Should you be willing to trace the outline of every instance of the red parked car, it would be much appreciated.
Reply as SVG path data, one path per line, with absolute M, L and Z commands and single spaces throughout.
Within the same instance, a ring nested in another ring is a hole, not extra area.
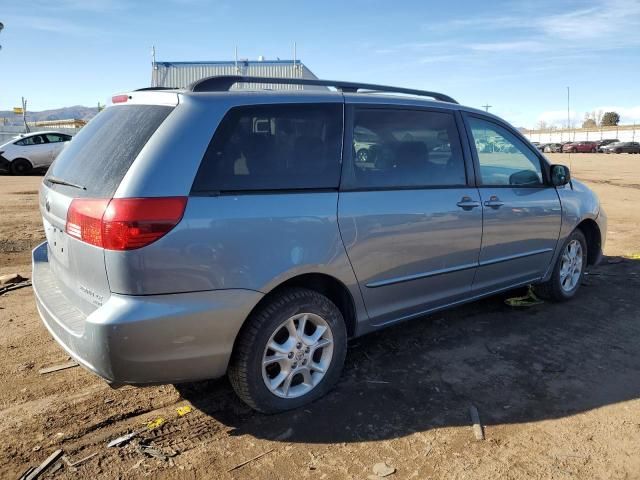
M 597 146 L 596 142 L 584 141 L 579 142 L 574 142 L 563 145 L 562 150 L 563 153 L 595 153 L 597 150 Z

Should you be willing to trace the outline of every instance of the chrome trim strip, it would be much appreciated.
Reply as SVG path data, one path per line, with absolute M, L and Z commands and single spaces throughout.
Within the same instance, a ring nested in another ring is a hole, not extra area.
M 368 288 L 375 288 L 411 281 L 454 272 L 466 270 L 473 268 L 491 265 L 503 262 L 536 255 L 551 252 L 555 249 L 552 248 L 547 248 L 518 254 L 517 254 L 477 263 L 461 265 L 459 266 L 436 270 L 429 272 L 421 273 L 372 282 L 365 285 Z
M 442 269 L 436 270 L 429 272 L 416 274 L 373 282 L 366 284 L 366 287 L 371 288 L 375 288 L 383 286 L 415 280 L 439 275 L 449 273 L 466 270 L 478 267 L 477 262 L 472 264 L 468 264 Z
M 485 266 L 503 262 L 527 257 L 544 253 L 552 252 L 555 249 L 551 248 L 542 249 L 503 257 L 497 258 L 492 260 L 482 261 L 479 264 L 479 266 Z

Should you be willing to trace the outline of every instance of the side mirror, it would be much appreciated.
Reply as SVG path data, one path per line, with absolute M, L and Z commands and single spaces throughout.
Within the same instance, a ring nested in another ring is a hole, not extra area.
M 570 171 L 568 167 L 563 165 L 552 165 L 550 169 L 551 177 L 551 184 L 556 187 L 562 186 L 568 184 L 571 179 Z

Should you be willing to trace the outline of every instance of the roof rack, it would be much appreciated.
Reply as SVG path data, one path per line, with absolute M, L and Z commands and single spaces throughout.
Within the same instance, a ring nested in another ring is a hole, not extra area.
M 346 93 L 356 93 L 360 91 L 400 93 L 405 94 L 429 97 L 440 101 L 458 104 L 452 97 L 441 93 L 397 87 L 340 81 L 313 79 L 280 78 L 249 76 L 212 76 L 197 81 L 191 84 L 186 90 L 194 92 L 215 92 L 228 91 L 234 85 L 238 83 L 252 83 L 319 86 L 333 87 L 340 91 Z
M 140 88 L 133 91 L 147 91 L 166 90 L 175 90 L 178 88 L 174 87 L 162 87 L 159 86 L 155 87 L 150 87 Z

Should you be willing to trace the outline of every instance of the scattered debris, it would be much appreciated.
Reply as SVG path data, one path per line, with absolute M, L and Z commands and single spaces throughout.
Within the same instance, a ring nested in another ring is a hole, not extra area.
M 9 274 L 1 275 L 0 278 L 0 285 L 3 285 L 19 283 L 28 280 L 17 273 L 12 273 L 14 274 Z
M 65 454 L 62 458 L 62 459 L 69 467 L 73 468 L 78 466 L 92 458 L 97 455 L 97 451 L 75 462 L 72 462 Z
M 27 468 L 19 478 L 19 480 L 25 480 L 29 474 L 35 470 L 35 467 L 31 466 Z
M 524 307 L 525 308 L 544 303 L 541 299 L 536 296 L 531 286 L 530 285 L 527 294 L 523 296 L 517 297 L 512 297 L 505 300 L 505 304 L 512 307 L 520 308 Z
M 395 473 L 396 469 L 383 462 L 374 465 L 373 470 L 374 474 L 379 478 L 383 478 L 391 475 Z
M 17 370 L 20 372 L 28 370 L 30 370 L 35 366 L 35 362 L 31 361 L 20 364 L 17 368 Z
M 135 437 L 144 431 L 144 429 L 142 429 L 127 434 L 117 438 L 113 440 L 107 444 L 107 447 L 111 447 L 120 446 L 128 442 Z
M 153 446 L 141 443 L 137 443 L 136 448 L 138 452 L 146 456 L 156 458 L 165 461 L 171 456 L 175 456 L 177 453 L 172 451 L 172 455 L 168 455 L 158 449 L 153 447 Z
M 192 412 L 192 407 L 188 405 L 187 405 L 180 407 L 176 408 L 176 413 L 177 411 L 178 416 L 182 416 L 187 415 L 187 414 Z
M 40 465 L 29 472 L 25 472 L 23 475 L 24 480 L 34 480 L 38 478 L 57 462 L 63 454 L 63 450 L 56 450 L 44 461 Z
M 146 428 L 149 430 L 153 430 L 163 425 L 167 421 L 163 418 L 161 417 L 156 418 L 156 419 L 151 421 L 146 424 Z
M 609 258 L 607 261 L 608 264 L 615 264 L 622 263 L 623 261 L 623 259 L 619 257 L 615 257 L 613 258 Z
M 46 374 L 51 373 L 62 370 L 75 367 L 79 365 L 77 362 L 73 361 L 69 361 L 69 362 L 40 369 L 39 373 L 43 375 Z
M 484 433 L 483 428 L 481 424 L 479 414 L 477 408 L 473 405 L 471 405 L 469 410 L 470 412 L 471 418 L 473 425 L 473 429 L 476 440 L 484 440 Z
M 1 295 L 10 291 L 15 290 L 22 288 L 27 287 L 32 285 L 31 281 L 27 280 L 24 281 L 20 283 L 14 283 L 5 285 L 1 287 L 0 288 L 0 295 Z
M 247 460 L 238 464 L 231 468 L 227 470 L 227 473 L 234 471 L 258 459 L 263 457 L 272 452 L 276 449 L 273 448 L 271 449 L 266 451 Z

